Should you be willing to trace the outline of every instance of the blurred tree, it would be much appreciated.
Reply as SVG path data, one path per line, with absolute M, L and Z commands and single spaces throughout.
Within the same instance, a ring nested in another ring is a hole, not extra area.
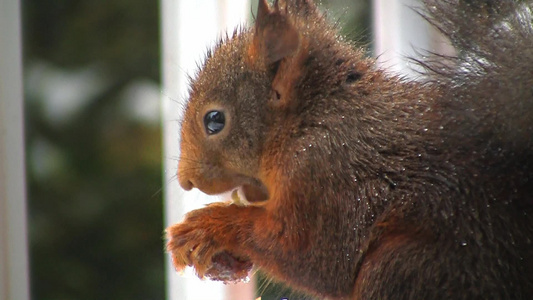
M 159 35 L 158 2 L 115 0 L 100 2 L 72 0 L 28 0 L 23 4 L 26 81 L 26 129 L 30 227 L 31 290 L 33 299 L 164 299 L 164 257 L 162 237 L 163 225 L 161 185 L 161 135 L 157 120 L 148 123 L 128 113 L 127 91 L 140 82 L 151 82 L 157 91 L 159 79 Z M 72 91 L 71 80 L 73 76 L 81 77 L 79 95 Z M 62 72 L 64 84 L 51 85 L 54 81 L 49 78 Z M 64 98 L 63 106 L 52 106 L 59 98 Z M 71 105 L 78 107 L 66 112 L 60 112 Z M 50 72 L 50 67 L 38 67 L 44 64 L 60 71 Z M 87 72 L 90 76 L 77 76 Z

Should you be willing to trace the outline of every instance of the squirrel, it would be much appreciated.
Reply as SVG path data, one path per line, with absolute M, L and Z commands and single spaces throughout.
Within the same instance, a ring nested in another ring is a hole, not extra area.
M 207 194 L 232 193 L 233 202 L 218 202 L 188 213 L 183 221 L 167 228 L 167 249 L 177 271 L 192 265 L 199 277 L 228 282 L 243 280 L 254 266 L 293 288 L 320 299 L 532 299 L 533 288 L 533 1 L 424 0 L 423 16 L 448 38 L 458 53 L 452 57 L 433 55 L 418 63 L 426 70 L 418 81 L 385 72 L 362 51 L 343 39 L 311 0 L 260 0 L 253 27 L 238 30 L 220 41 L 208 55 L 190 85 L 190 95 L 181 124 L 181 150 L 178 168 L 178 181 L 185 190 L 198 189 Z

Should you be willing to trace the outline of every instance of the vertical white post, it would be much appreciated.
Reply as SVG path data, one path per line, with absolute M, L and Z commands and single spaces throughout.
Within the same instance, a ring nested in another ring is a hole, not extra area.
M 162 24 L 162 46 L 163 118 L 165 185 L 165 214 L 167 226 L 180 221 L 186 212 L 218 199 L 206 196 L 195 190 L 185 193 L 179 186 L 176 179 L 177 161 L 179 154 L 179 121 L 187 95 L 187 83 L 186 74 L 194 75 L 197 67 L 197 63 L 201 62 L 207 49 L 213 45 L 221 34 L 226 30 L 230 32 L 238 25 L 244 25 L 250 10 L 249 0 L 161 0 Z M 190 269 L 183 274 L 177 274 L 170 263 L 170 259 L 167 255 L 167 270 L 168 300 L 210 300 L 225 299 L 229 300 L 252 299 L 254 295 L 253 284 L 225 285 L 221 283 L 199 280 Z
M 413 66 L 409 64 L 407 57 L 418 57 L 416 50 L 426 50 L 430 49 L 430 33 L 431 29 L 427 22 L 413 10 L 413 8 L 420 7 L 422 3 L 418 0 L 373 0 L 373 7 L 374 30 L 375 44 L 375 54 L 378 58 L 378 63 L 391 71 L 405 75 L 415 75 L 412 70 Z
M 29 298 L 26 217 L 26 209 L 24 151 L 23 111 L 22 80 L 21 42 L 20 17 L 20 0 L 0 0 L 0 300 L 20 299 L 24 300 Z

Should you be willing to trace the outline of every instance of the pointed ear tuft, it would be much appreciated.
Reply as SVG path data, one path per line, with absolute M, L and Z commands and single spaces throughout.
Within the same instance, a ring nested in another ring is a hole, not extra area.
M 266 0 L 259 0 L 258 7 L 257 16 L 256 21 L 257 23 L 257 20 L 262 20 L 268 16 L 269 13 L 270 15 L 270 10 L 268 4 Z
M 259 0 L 257 16 L 255 26 L 255 33 L 252 45 L 251 53 L 255 53 L 261 55 L 267 65 L 275 63 L 286 57 L 293 55 L 298 48 L 299 42 L 299 34 L 288 18 L 286 6 L 281 9 L 278 0 L 274 4 L 274 9 L 270 9 L 266 0 Z

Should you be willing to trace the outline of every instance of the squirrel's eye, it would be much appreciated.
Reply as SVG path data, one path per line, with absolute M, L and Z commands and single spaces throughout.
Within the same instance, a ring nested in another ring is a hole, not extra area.
M 219 111 L 208 111 L 204 117 L 204 124 L 207 134 L 211 135 L 219 133 L 224 127 L 225 125 L 225 117 L 223 112 Z

